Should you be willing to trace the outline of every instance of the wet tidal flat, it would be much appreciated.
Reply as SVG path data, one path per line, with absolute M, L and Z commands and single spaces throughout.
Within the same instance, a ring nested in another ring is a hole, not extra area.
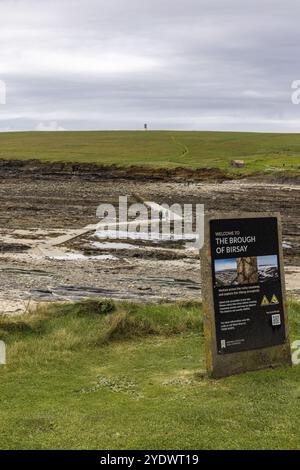
M 279 211 L 283 217 L 283 243 L 288 291 L 299 296 L 300 262 L 299 233 L 300 213 L 299 185 L 295 182 L 258 181 L 251 179 L 221 181 L 176 181 L 166 178 L 161 181 L 154 179 L 106 178 L 64 174 L 53 174 L 35 171 L 34 175 L 7 175 L 0 181 L 0 271 L 1 291 L 0 296 L 1 310 L 8 313 L 21 313 L 37 302 L 50 302 L 60 300 L 78 300 L 88 297 L 105 297 L 143 302 L 153 302 L 201 299 L 200 261 L 197 250 L 187 240 L 150 240 L 142 236 L 125 239 L 104 238 L 95 230 L 84 230 L 89 226 L 93 227 L 99 221 L 96 216 L 97 207 L 102 203 L 110 203 L 118 206 L 118 197 L 127 195 L 129 204 L 145 200 L 163 204 L 204 204 L 206 212 L 239 210 L 264 211 Z

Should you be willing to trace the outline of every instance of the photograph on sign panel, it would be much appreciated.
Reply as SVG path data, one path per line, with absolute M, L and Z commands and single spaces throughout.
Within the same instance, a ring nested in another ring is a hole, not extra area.
M 258 270 L 259 282 L 266 282 L 270 280 L 278 279 L 279 277 L 278 264 L 278 260 L 277 255 L 269 255 L 265 256 L 258 256 L 257 258 Z
M 218 287 L 224 286 L 237 285 L 237 258 L 231 258 L 229 259 L 219 259 L 214 261 L 215 267 L 215 282 Z

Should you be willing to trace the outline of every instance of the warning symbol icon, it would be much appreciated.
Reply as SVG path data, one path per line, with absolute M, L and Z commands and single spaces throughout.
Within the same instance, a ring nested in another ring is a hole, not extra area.
M 271 304 L 279 304 L 279 302 L 275 294 L 274 293 L 271 300 Z
M 261 306 L 265 306 L 269 305 L 269 301 L 267 297 L 264 295 L 261 303 Z

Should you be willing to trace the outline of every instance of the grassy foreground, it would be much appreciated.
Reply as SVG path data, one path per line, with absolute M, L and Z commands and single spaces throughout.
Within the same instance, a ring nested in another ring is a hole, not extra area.
M 201 311 L 201 306 L 196 304 L 175 304 L 143 306 L 96 301 L 89 301 L 74 305 L 57 305 L 15 318 L 0 317 L 0 336 L 7 344 L 7 366 L 0 366 L 0 449 L 111 449 L 190 449 L 257 449 L 300 448 L 300 366 L 249 373 L 216 381 L 205 377 Z M 300 337 L 300 304 L 290 303 L 289 310 L 293 340 Z
M 127 166 L 134 165 L 169 168 L 180 167 L 198 168 L 207 167 L 227 170 L 231 159 L 244 159 L 247 167 L 241 171 L 247 173 L 262 171 L 286 170 L 295 171 L 299 170 L 300 162 L 300 134 L 245 133 L 241 132 L 191 132 L 157 131 L 140 132 L 128 131 L 106 131 L 100 132 L 93 131 L 89 132 L 40 132 L 0 133 L 0 159 L 39 159 L 43 161 L 94 163 L 102 165 L 118 165 Z

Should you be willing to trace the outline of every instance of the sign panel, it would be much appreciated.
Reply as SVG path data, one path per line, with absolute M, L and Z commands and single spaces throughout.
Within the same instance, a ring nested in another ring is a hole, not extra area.
M 257 218 L 210 220 L 212 270 L 217 344 L 218 354 L 223 354 L 272 346 L 284 343 L 286 338 L 285 330 L 280 269 L 277 218 Z
M 278 215 L 270 216 L 253 215 L 240 217 L 229 215 L 221 218 L 211 217 L 206 223 L 206 239 L 202 257 L 202 277 L 204 305 L 207 311 L 206 333 L 210 339 L 210 370 L 224 363 L 224 374 L 219 370 L 217 375 L 225 375 L 243 370 L 243 362 L 234 360 L 240 354 L 253 351 L 253 358 L 256 351 L 284 346 L 284 362 L 290 362 L 285 303 L 282 258 L 278 219 Z M 273 359 L 265 356 L 265 366 L 277 363 L 278 359 L 276 353 Z M 255 369 L 255 363 L 251 360 L 244 367 L 245 371 Z M 261 357 L 258 366 L 263 367 Z

